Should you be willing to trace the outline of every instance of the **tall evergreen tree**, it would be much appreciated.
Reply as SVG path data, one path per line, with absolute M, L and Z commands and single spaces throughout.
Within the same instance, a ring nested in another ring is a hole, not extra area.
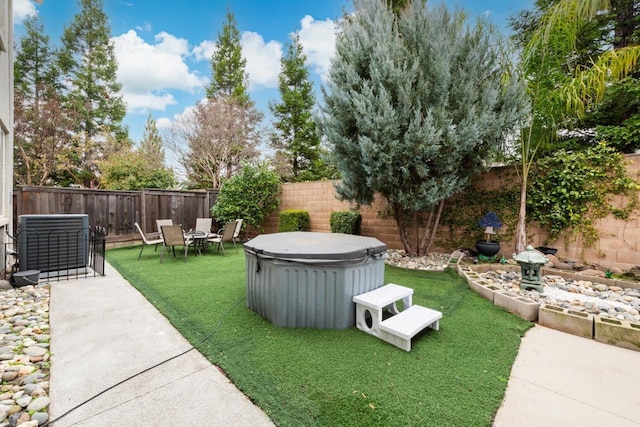
M 420 0 L 412 1 L 397 18 L 384 0 L 356 0 L 354 13 L 344 20 L 336 44 L 336 56 L 332 62 L 319 123 L 331 146 L 342 180 L 336 191 L 342 199 L 365 205 L 371 204 L 376 193 L 386 197 L 405 249 L 411 255 L 421 255 L 429 251 L 445 200 L 468 186 L 471 176 L 485 167 L 502 145 L 506 135 L 516 127 L 527 112 L 523 86 L 518 81 L 510 79 L 500 60 L 499 46 L 486 24 L 468 25 L 462 12 L 450 13 L 444 5 L 428 10 Z M 419 218 L 425 212 L 424 223 Z
M 165 167 L 165 153 L 162 139 L 158 131 L 156 123 L 149 113 L 145 126 L 142 140 L 140 143 L 140 151 L 145 158 L 150 169 L 161 169 Z
M 271 145 L 276 151 L 276 155 L 286 160 L 287 169 L 283 171 L 282 177 L 286 181 L 301 181 L 314 180 L 322 178 L 322 173 L 320 153 L 320 141 L 312 115 L 312 109 L 315 103 L 313 91 L 313 85 L 309 78 L 308 68 L 305 64 L 306 56 L 303 52 L 298 35 L 294 35 L 288 46 L 287 52 L 282 58 L 279 79 L 279 87 L 281 102 L 270 102 L 269 107 L 274 116 L 274 131 L 271 138 Z
M 126 113 L 126 106 L 120 94 L 121 84 L 116 81 L 117 64 L 113 45 L 110 41 L 110 29 L 107 17 L 103 9 L 102 0 L 78 0 L 81 11 L 75 15 L 71 24 L 65 27 L 62 39 L 62 48 L 59 63 L 67 83 L 66 102 L 69 108 L 78 112 L 81 118 L 76 129 L 79 136 L 76 140 L 85 147 L 79 147 L 75 175 L 81 180 L 80 184 L 90 187 L 95 185 L 97 178 L 96 162 L 104 157 L 104 141 L 107 134 L 115 137 L 116 141 L 125 141 L 127 137 L 127 129 L 123 126 L 122 121 Z
M 218 188 L 222 180 L 230 178 L 239 170 L 243 162 L 254 160 L 259 154 L 256 149 L 259 140 L 258 127 L 263 115 L 257 111 L 247 92 L 248 76 L 245 71 L 246 60 L 242 58 L 240 36 L 233 13 L 228 11 L 222 29 L 218 34 L 217 47 L 211 59 L 212 83 L 206 88 L 207 102 L 196 106 L 191 114 L 175 122 L 170 132 L 171 144 L 178 160 L 184 166 L 191 188 Z
M 56 160 L 60 153 L 65 150 L 69 141 L 69 134 L 73 130 L 74 112 L 63 109 L 58 85 L 59 71 L 56 65 L 57 53 L 51 46 L 43 25 L 36 16 L 28 19 L 24 22 L 26 32 L 17 45 L 14 67 L 14 176 L 17 183 L 24 185 L 40 185 L 57 184 L 53 179 L 56 169 Z
M 216 44 L 217 48 L 211 58 L 211 62 L 212 79 L 210 84 L 206 89 L 207 97 L 211 99 L 219 95 L 235 98 L 241 104 L 245 104 L 251 101 L 247 92 L 248 80 L 248 76 L 246 72 L 246 59 L 242 58 L 242 53 L 240 41 L 240 35 L 234 15 L 231 11 L 227 11 L 226 21 L 223 25 L 222 29 L 218 34 L 218 38 Z

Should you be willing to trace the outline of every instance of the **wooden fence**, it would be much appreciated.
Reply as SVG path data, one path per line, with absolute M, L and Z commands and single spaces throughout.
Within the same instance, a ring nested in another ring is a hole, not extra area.
M 182 224 L 185 229 L 194 228 L 197 217 L 210 217 L 210 210 L 217 198 L 218 190 L 206 190 L 184 191 L 148 189 L 137 191 L 123 191 L 24 186 L 20 186 L 13 191 L 14 226 L 17 226 L 19 214 L 75 214 L 88 213 L 90 226 L 103 226 L 107 231 L 107 242 L 127 241 L 138 238 L 134 225 L 136 221 L 146 233 L 156 231 L 156 219 L 172 219 L 175 223 Z

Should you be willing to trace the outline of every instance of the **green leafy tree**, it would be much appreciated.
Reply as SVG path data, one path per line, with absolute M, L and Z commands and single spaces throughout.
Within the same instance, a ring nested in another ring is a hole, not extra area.
M 552 88 L 560 85 L 575 74 L 577 69 L 591 67 L 595 59 L 611 49 L 617 49 L 639 44 L 640 3 L 632 0 L 614 0 L 607 3 L 602 2 L 602 9 L 594 16 L 582 22 L 571 30 L 575 35 L 568 34 L 565 29 L 558 29 L 556 36 L 550 35 L 548 39 L 549 50 L 541 51 L 532 63 L 544 61 L 538 65 L 546 70 L 544 74 L 549 83 L 544 86 Z M 629 138 L 629 133 L 633 133 L 639 111 L 640 93 L 633 88 L 638 84 L 638 80 L 630 77 L 619 82 L 609 82 L 605 87 L 601 106 L 591 106 L 582 114 L 563 112 L 563 122 L 557 126 L 572 130 L 562 133 L 550 143 L 540 147 L 540 155 L 546 155 L 560 148 L 575 150 L 591 147 L 599 141 L 605 140 L 622 152 L 631 152 L 640 147 L 640 141 Z M 560 0 L 537 0 L 532 10 L 523 10 L 509 20 L 514 33 L 514 39 L 519 48 L 524 49 L 531 40 L 536 30 L 542 23 L 546 13 L 553 7 L 558 7 Z M 566 43 L 567 38 L 573 38 L 574 42 L 570 44 Z
M 299 35 L 294 35 L 289 44 L 287 50 L 281 61 L 281 68 L 279 79 L 280 102 L 270 102 L 269 107 L 274 116 L 274 131 L 271 138 L 271 147 L 276 150 L 276 155 L 282 159 L 283 167 L 281 175 L 285 181 L 309 181 L 323 178 L 323 161 L 320 155 L 320 141 L 313 118 L 312 112 L 315 102 L 313 91 L 313 85 L 309 78 L 308 68 L 305 64 L 306 58 L 299 40 Z
M 149 114 L 145 127 L 143 138 L 138 149 L 131 147 L 122 147 L 120 151 L 113 153 L 100 163 L 101 178 L 100 183 L 101 188 L 120 190 L 139 190 L 145 188 L 156 188 L 165 189 L 174 187 L 176 183 L 173 171 L 164 164 L 165 156 L 161 138 L 158 132 L 155 122 Z
M 76 164 L 70 174 L 81 181 L 76 183 L 88 187 L 95 186 L 98 180 L 97 162 L 105 158 L 103 147 L 105 134 L 113 135 L 118 141 L 125 141 L 127 137 L 127 129 L 123 126 L 122 121 L 126 113 L 126 106 L 119 92 L 122 85 L 116 81 L 117 64 L 113 45 L 110 40 L 110 27 L 101 0 L 79 0 L 80 12 L 75 15 L 70 25 L 65 27 L 62 39 L 62 48 L 58 64 L 64 74 L 64 81 L 66 85 L 66 105 L 68 109 L 76 111 L 80 117 L 75 130 L 78 136 L 76 142 L 93 148 L 85 151 L 82 147 L 76 147 Z
M 219 95 L 235 98 L 241 104 L 245 104 L 251 101 L 247 92 L 248 80 L 248 75 L 245 70 L 246 68 L 246 59 L 242 58 L 242 53 L 240 41 L 240 35 L 234 15 L 231 11 L 227 11 L 226 21 L 223 25 L 222 29 L 218 34 L 216 45 L 217 49 L 213 54 L 211 58 L 211 63 L 212 79 L 210 85 L 206 88 L 207 98 L 213 98 Z
M 175 184 L 175 180 L 171 171 L 166 168 L 153 170 L 149 170 L 147 160 L 141 152 L 136 150 L 125 151 L 111 155 L 107 160 L 100 162 L 101 177 L 100 184 L 101 188 L 116 190 L 139 190 L 145 188 L 158 188 L 163 189 L 172 188 Z
M 26 33 L 20 40 L 16 50 L 14 69 L 14 174 L 15 182 L 22 185 L 45 185 L 58 184 L 52 179 L 56 172 L 57 158 L 69 142 L 69 134 L 73 129 L 75 116 L 74 112 L 63 108 L 61 96 L 58 85 L 59 71 L 56 65 L 57 52 L 51 46 L 43 25 L 36 16 L 24 21 Z
M 221 187 L 215 203 L 212 209 L 212 216 L 220 223 L 225 223 L 242 217 L 246 223 L 262 231 L 262 224 L 267 216 L 280 206 L 280 201 L 278 197 L 281 191 L 281 184 L 280 177 L 263 163 L 256 166 L 245 164 L 240 173 L 225 181 Z
M 604 51 L 588 65 L 577 67 L 569 76 L 560 70 L 559 63 L 576 51 L 576 41 L 583 28 L 603 13 L 610 10 L 610 3 L 605 0 L 562 0 L 550 6 L 546 12 L 540 19 L 523 51 L 520 63 L 522 74 L 526 77 L 532 112 L 529 124 L 522 130 L 519 146 L 519 156 L 521 188 L 519 214 L 515 242 L 515 249 L 518 253 L 526 248 L 526 225 L 527 187 L 529 183 L 529 174 L 537 154 L 542 148 L 550 146 L 559 136 L 558 131 L 566 125 L 568 117 L 581 117 L 589 109 L 602 100 L 606 87 L 613 82 L 622 80 L 636 69 L 640 53 L 640 46 L 629 46 Z
M 361 204 L 370 205 L 376 193 L 386 197 L 405 249 L 411 255 L 421 255 L 429 251 L 445 200 L 468 186 L 472 175 L 484 169 L 502 145 L 506 135 L 515 128 L 526 113 L 524 91 L 520 83 L 508 77 L 507 70 L 502 67 L 499 44 L 485 22 L 469 27 L 461 10 L 451 13 L 443 6 L 428 10 L 421 1 L 412 2 L 398 18 L 386 7 L 386 2 L 357 0 L 355 4 L 355 13 L 344 19 L 336 47 L 336 56 L 332 64 L 319 123 L 333 149 L 334 158 L 342 179 L 337 189 L 340 198 Z M 421 222 L 421 213 L 426 213 L 426 221 Z

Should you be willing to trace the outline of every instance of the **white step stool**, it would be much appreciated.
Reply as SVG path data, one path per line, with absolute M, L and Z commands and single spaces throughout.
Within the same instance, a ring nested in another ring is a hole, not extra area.
M 388 284 L 368 292 L 353 297 L 353 302 L 356 303 L 356 327 L 361 330 L 376 336 L 379 334 L 378 325 L 382 320 L 384 307 L 389 307 L 389 312 L 395 314 L 399 313 L 396 302 L 402 300 L 404 310 L 412 305 L 412 299 L 413 289 L 394 284 Z M 371 316 L 371 327 L 367 323 L 366 314 L 368 311 Z
M 378 336 L 383 340 L 407 351 L 411 351 L 411 339 L 419 332 L 428 327 L 435 330 L 439 330 L 439 321 L 442 317 L 442 313 L 438 311 L 417 305 L 413 305 L 407 309 L 385 320 L 379 324 L 380 333 Z
M 354 296 L 353 301 L 356 305 L 356 327 L 361 330 L 408 351 L 411 347 L 411 338 L 426 327 L 430 327 L 435 330 L 439 330 L 439 319 L 443 316 L 440 312 L 423 307 L 412 305 L 412 299 L 413 289 L 394 284 L 388 284 L 366 293 Z M 383 321 L 383 312 L 386 307 L 393 316 Z M 397 303 L 401 299 L 403 303 L 403 312 L 398 310 Z M 367 321 L 367 311 L 371 315 L 370 326 Z

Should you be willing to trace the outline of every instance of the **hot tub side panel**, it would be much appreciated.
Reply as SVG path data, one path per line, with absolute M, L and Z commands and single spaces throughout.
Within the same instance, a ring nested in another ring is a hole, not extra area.
M 246 264 L 246 281 L 247 285 L 246 290 L 247 294 L 246 299 L 248 307 L 266 319 L 272 322 L 271 313 L 271 307 L 275 307 L 276 291 L 276 268 L 272 263 L 260 261 L 253 255 L 249 254 L 245 254 Z
M 272 259 L 259 261 L 261 267 L 259 273 L 256 267 L 256 256 L 247 256 L 247 306 L 277 326 L 340 329 L 344 329 L 355 325 L 355 307 L 352 301 L 353 296 L 367 292 L 381 286 L 384 280 L 384 258 L 376 259 L 372 258 L 363 263 L 348 265 L 331 265 L 303 264 Z

